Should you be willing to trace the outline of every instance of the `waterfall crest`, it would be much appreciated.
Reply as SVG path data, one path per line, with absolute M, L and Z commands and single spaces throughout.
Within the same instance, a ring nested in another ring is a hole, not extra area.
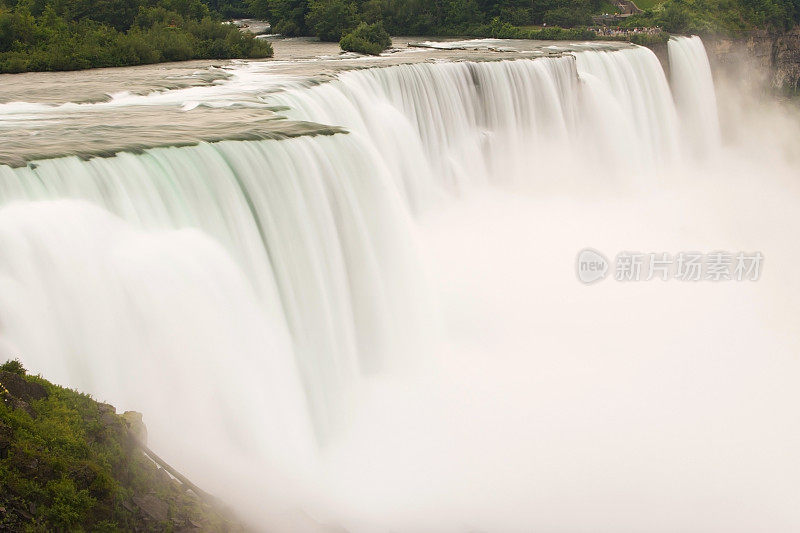
M 343 73 L 336 81 L 308 89 L 284 91 L 273 98 L 290 109 L 285 113 L 292 119 L 339 125 L 371 142 L 394 170 L 395 178 L 413 208 L 424 205 L 443 191 L 459 192 L 473 185 L 534 182 L 541 183 L 569 174 L 592 173 L 598 166 L 626 176 L 633 172 L 645 177 L 657 172 L 658 165 L 672 163 L 679 154 L 679 123 L 667 81 L 656 55 L 647 48 L 639 47 L 610 52 L 588 51 L 556 58 L 475 63 L 415 64 Z

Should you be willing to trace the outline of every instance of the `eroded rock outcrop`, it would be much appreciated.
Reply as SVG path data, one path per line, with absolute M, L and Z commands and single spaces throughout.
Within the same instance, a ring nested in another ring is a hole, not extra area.
M 742 81 L 765 84 L 775 89 L 796 94 L 800 88 L 800 26 L 784 32 L 771 32 L 763 30 L 756 30 L 740 38 L 708 38 L 704 39 L 712 66 L 724 74 L 734 75 L 743 71 L 742 67 L 747 66 L 750 72 L 758 73 L 760 78 Z

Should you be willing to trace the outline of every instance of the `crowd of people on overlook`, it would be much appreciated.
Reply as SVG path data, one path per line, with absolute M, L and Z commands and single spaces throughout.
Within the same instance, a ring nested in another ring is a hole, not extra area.
M 590 30 L 595 32 L 598 36 L 628 38 L 633 35 L 641 34 L 646 35 L 656 35 L 664 31 L 659 27 L 624 28 L 618 27 L 598 26 L 587 28 Z

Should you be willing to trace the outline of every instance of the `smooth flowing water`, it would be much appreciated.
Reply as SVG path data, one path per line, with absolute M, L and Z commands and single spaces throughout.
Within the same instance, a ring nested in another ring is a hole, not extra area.
M 258 527 L 291 530 L 337 525 L 355 531 L 561 530 L 636 531 L 792 529 L 800 526 L 794 480 L 800 471 L 796 417 L 798 282 L 778 268 L 797 265 L 791 238 L 800 227 L 796 212 L 798 158 L 778 142 L 723 143 L 709 61 L 697 37 L 670 40 L 670 82 L 653 52 L 641 47 L 566 50 L 554 57 L 501 56 L 499 60 L 399 60 L 365 69 L 334 69 L 313 80 L 256 63 L 229 66 L 226 74 L 144 95 L 118 95 L 100 103 L 0 104 L 0 130 L 33 121 L 40 131 L 60 132 L 37 150 L 55 147 L 66 126 L 88 120 L 95 126 L 71 155 L 0 168 L 0 357 L 19 356 L 30 369 L 123 408 L 143 411 L 153 448 L 206 489 L 223 497 Z M 762 250 L 775 270 L 756 284 L 616 283 L 585 287 L 574 278 L 574 256 L 585 245 L 608 251 Z M 87 157 L 102 145 L 103 124 L 118 114 L 152 117 L 172 105 L 171 116 L 201 117 L 203 131 L 168 146 L 171 132 L 151 141 L 123 132 L 112 157 Z M 795 122 L 775 122 L 790 139 Z M 216 131 L 229 140 L 197 143 Z

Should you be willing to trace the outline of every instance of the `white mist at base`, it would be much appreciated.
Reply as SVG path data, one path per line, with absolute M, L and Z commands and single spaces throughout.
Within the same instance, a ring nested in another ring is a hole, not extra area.
M 411 384 L 407 379 L 375 383 L 360 426 L 355 426 L 348 442 L 332 452 L 329 494 L 339 495 L 331 506 L 331 521 L 354 531 L 756 531 L 792 531 L 800 525 L 794 481 L 799 473 L 797 416 L 800 337 L 791 322 L 798 317 L 796 265 L 800 256 L 791 239 L 800 228 L 795 208 L 800 190 L 777 177 L 755 182 L 746 179 L 759 165 L 744 169 L 722 164 L 714 175 L 692 174 L 693 182 L 642 193 L 614 191 L 582 198 L 559 196 L 531 198 L 485 191 L 425 221 L 426 245 L 443 309 L 446 342 L 436 351 L 437 371 Z M 618 251 L 761 250 L 767 258 L 763 277 L 758 283 L 604 282 L 588 287 L 576 281 L 574 255 L 588 244 L 612 256 Z M 768 206 L 753 205 L 754 196 Z
M 695 94 L 697 101 L 712 102 L 707 72 L 672 77 L 671 91 L 653 53 L 638 48 L 535 61 L 417 65 L 346 73 L 329 84 L 274 96 L 300 118 L 345 125 L 350 135 L 151 150 L 87 162 L 64 158 L 21 169 L 0 168 L 0 194 L 7 205 L 0 210 L 0 312 L 3 352 L 18 355 L 32 370 L 125 408 L 143 410 L 153 448 L 196 482 L 232 505 L 259 530 L 284 531 L 343 529 L 351 531 L 796 531 L 800 526 L 798 445 L 800 276 L 797 156 L 755 132 L 728 146 L 689 142 L 686 108 L 674 108 L 671 95 Z M 575 278 L 574 256 L 587 245 L 603 252 L 761 251 L 767 259 L 759 282 L 601 282 L 588 288 Z M 796 115 L 774 115 L 769 133 L 795 140 L 800 134 Z M 695 39 L 680 42 L 696 57 L 703 45 Z M 686 59 L 689 73 L 708 64 Z

